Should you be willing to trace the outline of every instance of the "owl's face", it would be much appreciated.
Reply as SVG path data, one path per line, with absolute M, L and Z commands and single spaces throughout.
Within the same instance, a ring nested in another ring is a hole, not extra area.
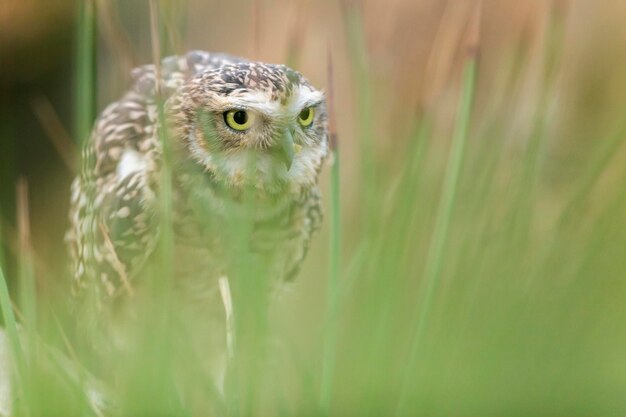
M 267 194 L 298 193 L 315 185 L 322 163 L 328 152 L 327 125 L 326 110 L 323 93 L 315 89 L 298 73 L 285 66 L 256 63 L 240 63 L 225 65 L 198 75 L 183 87 L 178 99 L 176 123 L 177 133 L 181 138 L 190 157 L 218 180 L 230 187 L 250 185 Z

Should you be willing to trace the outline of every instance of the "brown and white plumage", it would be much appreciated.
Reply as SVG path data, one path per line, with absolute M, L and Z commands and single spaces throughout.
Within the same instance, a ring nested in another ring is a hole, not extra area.
M 237 206 L 246 190 L 251 188 L 254 207 L 249 247 L 272 259 L 270 270 L 279 281 L 295 276 L 313 234 L 320 224 L 321 216 L 317 178 L 327 151 L 326 113 L 322 93 L 316 90 L 298 73 L 284 66 L 258 63 L 226 55 L 194 51 L 182 56 L 168 57 L 162 61 L 160 97 L 165 101 L 166 136 L 172 149 L 173 220 L 176 251 L 204 251 L 198 272 L 193 272 L 192 259 L 174 270 L 208 281 L 225 273 L 223 238 L 219 225 L 237 215 Z M 82 171 L 72 186 L 71 228 L 67 236 L 74 265 L 74 293 L 79 296 L 87 288 L 95 289 L 102 299 L 120 296 L 138 284 L 133 279 L 153 252 L 159 235 L 159 182 L 163 161 L 158 119 L 156 71 L 152 64 L 133 70 L 134 85 L 120 100 L 108 106 L 97 120 L 83 155 Z M 256 123 L 244 132 L 229 127 L 225 114 L 242 109 Z M 314 121 L 305 128 L 297 122 L 303 109 L 314 111 Z
M 322 214 L 317 182 L 320 169 L 328 151 L 326 110 L 323 94 L 314 88 L 298 73 L 284 66 L 259 63 L 226 55 L 194 51 L 185 55 L 165 58 L 158 72 L 152 64 L 133 70 L 133 86 L 120 100 L 109 105 L 98 118 L 83 152 L 82 171 L 73 183 L 69 230 L 67 236 L 74 271 L 73 292 L 76 297 L 79 317 L 88 340 L 96 351 L 114 351 L 126 342 L 116 335 L 113 315 L 125 322 L 132 316 L 133 294 L 141 292 L 146 277 L 141 274 L 159 254 L 155 250 L 161 233 L 163 200 L 162 183 L 166 159 L 171 177 L 171 225 L 173 233 L 172 277 L 180 322 L 190 324 L 178 331 L 188 335 L 190 355 L 197 358 L 201 368 L 221 380 L 224 370 L 224 313 L 217 280 L 234 274 L 240 248 L 256 259 L 253 272 L 269 283 L 264 288 L 275 288 L 277 284 L 294 278 L 306 254 L 311 238 L 320 226 Z M 232 234 L 239 224 L 246 224 L 246 232 L 233 238 Z M 157 104 L 160 99 L 164 100 L 162 121 Z M 164 159 L 163 142 L 171 151 Z M 157 89 L 157 71 L 162 78 Z

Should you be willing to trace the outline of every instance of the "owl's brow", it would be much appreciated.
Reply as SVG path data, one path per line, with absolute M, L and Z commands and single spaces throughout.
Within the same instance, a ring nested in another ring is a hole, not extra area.
M 292 111 L 299 111 L 306 107 L 314 107 L 320 105 L 324 101 L 325 97 L 323 92 L 318 90 L 313 90 L 309 88 L 301 88 L 298 94 L 295 95 L 294 100 L 290 105 Z
M 314 107 L 316 107 L 323 103 L 324 99 L 323 96 L 322 98 L 314 99 L 309 99 L 305 101 L 301 104 L 301 108 Z

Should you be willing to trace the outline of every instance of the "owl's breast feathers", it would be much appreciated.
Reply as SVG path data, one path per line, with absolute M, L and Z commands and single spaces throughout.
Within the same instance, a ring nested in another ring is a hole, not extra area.
M 162 160 L 162 149 L 157 133 L 156 79 L 154 65 L 147 65 L 133 71 L 134 85 L 122 99 L 108 106 L 97 120 L 90 138 L 83 151 L 82 173 L 73 182 L 70 217 L 71 225 L 66 237 L 72 258 L 74 275 L 73 293 L 80 294 L 86 288 L 94 289 L 105 298 L 133 291 L 133 278 L 151 255 L 158 241 L 159 233 L 159 185 Z M 250 244 L 253 251 L 285 251 L 284 265 L 279 268 L 282 280 L 294 278 L 306 253 L 310 239 L 321 223 L 321 206 L 317 187 L 313 186 L 290 199 L 284 200 L 272 215 L 254 222 Z M 201 235 L 193 246 L 197 248 L 202 242 L 219 242 L 218 236 L 206 237 L 206 233 L 220 234 L 219 228 L 204 228 L 199 220 L 198 203 L 207 198 L 211 208 L 226 207 L 220 200 L 224 196 L 211 181 L 211 176 L 203 172 L 204 190 L 195 190 L 185 186 L 185 177 L 195 173 L 184 173 L 179 176 L 174 171 L 174 228 L 179 252 Z M 225 64 L 246 61 L 232 56 L 194 51 L 180 57 L 170 57 L 162 60 L 160 96 L 166 99 L 177 91 L 190 77 L 207 70 L 217 68 Z M 215 214 L 214 223 L 219 223 L 228 210 Z M 173 166 L 185 166 L 188 161 L 173 161 Z M 220 249 L 213 244 L 206 249 L 219 253 Z

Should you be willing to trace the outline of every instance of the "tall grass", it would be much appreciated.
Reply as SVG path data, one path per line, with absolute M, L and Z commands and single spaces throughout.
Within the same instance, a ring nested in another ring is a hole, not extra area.
M 449 159 L 447 163 L 443 186 L 435 220 L 433 233 L 426 259 L 422 281 L 419 308 L 412 320 L 416 325 L 410 347 L 406 370 L 395 415 L 398 416 L 406 413 L 405 407 L 411 381 L 411 373 L 415 366 L 418 356 L 419 349 L 423 343 L 424 328 L 428 320 L 438 281 L 443 269 L 444 257 L 450 236 L 450 226 L 456 201 L 461 170 L 469 133 L 469 124 L 474 96 L 479 46 L 480 20 L 480 10 L 481 2 L 479 2 L 473 17 L 472 26 L 467 44 L 467 56 L 463 75 L 461 96 L 456 126 Z
M 254 258 L 247 245 L 253 226 L 245 214 L 254 211 L 254 193 L 244 192 L 244 215 L 218 226 L 229 238 L 227 255 L 233 274 L 221 280 L 220 302 L 233 306 L 221 325 L 198 314 L 191 319 L 197 327 L 216 325 L 215 340 L 227 329 L 230 338 L 223 387 L 206 374 L 179 321 L 181 305 L 170 280 L 174 266 L 171 172 L 165 168 L 161 183 L 159 256 L 142 277 L 150 282 L 148 296 L 134 295 L 137 317 L 122 319 L 118 329 L 132 347 L 129 354 L 110 353 L 94 359 L 74 350 L 80 336 L 68 330 L 76 318 L 61 314 L 68 301 L 37 293 L 37 281 L 51 279 L 37 267 L 29 236 L 28 200 L 25 183 L 20 186 L 19 263 L 16 291 L 11 295 L 0 263 L 0 306 L 15 367 L 13 389 L 15 416 L 81 415 L 376 416 L 625 415 L 626 362 L 624 358 L 626 277 L 626 179 L 620 156 L 625 131 L 623 115 L 614 117 L 614 135 L 597 138 L 576 167 L 579 173 L 560 189 L 550 182 L 550 171 L 568 168 L 549 152 L 557 142 L 561 87 L 565 18 L 560 7 L 553 8 L 540 54 L 543 70 L 526 129 L 515 129 L 500 107 L 519 108 L 517 89 L 529 64 L 528 50 L 515 50 L 501 68 L 504 83 L 491 83 L 482 76 L 479 56 L 480 8 L 473 9 L 457 46 L 466 53 L 449 83 L 455 85 L 453 130 L 437 121 L 449 104 L 432 105 L 407 119 L 395 120 L 400 137 L 376 137 L 390 113 L 376 107 L 380 93 L 369 54 L 364 16 L 357 2 L 342 2 L 342 27 L 351 67 L 345 68 L 354 93 L 357 118 L 352 121 L 338 117 L 339 94 L 336 44 L 329 47 L 327 87 L 332 157 L 325 177 L 326 230 L 316 241 L 303 275 L 325 289 L 319 302 L 304 302 L 290 309 L 287 317 L 276 314 L 269 281 L 258 277 L 267 260 Z M 83 0 L 77 21 L 75 133 L 78 142 L 86 139 L 94 116 L 95 80 L 95 2 Z M 172 20 L 185 27 L 177 6 L 151 0 L 151 37 L 156 67 L 165 53 L 182 48 Z M 302 39 L 290 39 L 287 59 L 295 65 L 303 61 Z M 345 143 L 337 134 L 351 122 L 359 140 Z M 282 299 L 309 300 L 306 282 Z M 262 31 L 259 4 L 254 4 L 255 33 Z M 358 204 L 345 200 L 351 187 L 358 187 Z M 170 155 L 168 136 L 162 131 L 166 168 Z M 293 333 L 285 329 L 295 322 L 301 328 Z M 384 157 L 390 147 L 393 161 Z M 350 174 L 357 180 L 345 186 Z M 59 276 L 59 286 L 70 280 Z
M 341 268 L 341 207 L 340 172 L 340 158 L 334 99 L 334 80 L 332 58 L 329 49 L 327 75 L 328 85 L 327 100 L 328 104 L 329 124 L 328 122 L 330 155 L 332 167 L 331 172 L 330 237 L 329 248 L 330 252 L 327 291 L 326 321 L 327 325 L 325 335 L 320 393 L 320 408 L 323 414 L 328 414 L 332 390 L 332 375 L 335 364 L 335 356 L 337 333 L 337 321 L 336 312 L 338 303 Z
M 74 133 L 80 146 L 89 136 L 96 111 L 96 96 L 97 56 L 96 49 L 97 33 L 96 29 L 97 23 L 95 1 L 88 0 L 78 2 L 78 7 L 76 31 L 76 61 L 75 66 L 76 70 L 74 91 L 75 97 L 75 107 L 74 116 L 75 124 Z

